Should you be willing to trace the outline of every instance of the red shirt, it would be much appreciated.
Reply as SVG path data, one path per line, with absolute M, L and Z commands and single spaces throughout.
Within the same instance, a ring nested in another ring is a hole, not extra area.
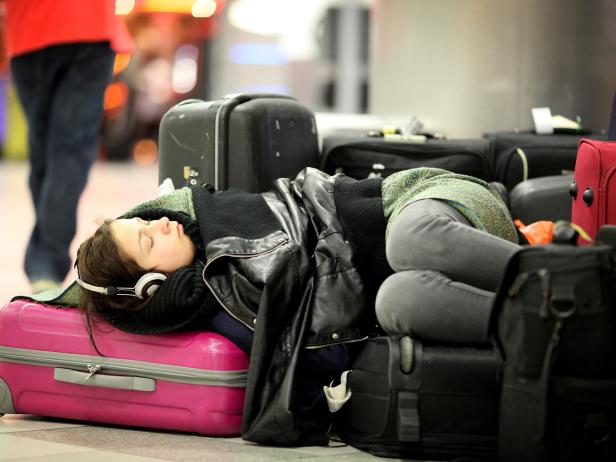
M 109 41 L 113 50 L 117 52 L 128 52 L 132 50 L 132 41 L 123 21 L 115 15 L 115 0 L 6 0 L 6 26 L 7 52 L 10 57 L 58 44 L 82 42 Z

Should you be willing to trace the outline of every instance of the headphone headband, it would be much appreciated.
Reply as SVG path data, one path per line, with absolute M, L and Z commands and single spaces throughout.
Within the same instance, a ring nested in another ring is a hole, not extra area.
M 78 275 L 76 279 L 77 284 L 83 288 L 92 292 L 99 293 L 108 296 L 129 296 L 143 299 L 152 296 L 163 282 L 167 279 L 166 275 L 162 273 L 152 272 L 142 275 L 134 287 L 116 287 L 112 286 L 106 287 L 97 286 L 86 282 L 80 279 L 78 267 L 77 269 Z
M 130 296 L 140 298 L 135 292 L 135 288 L 123 287 L 113 287 L 115 286 L 104 287 L 96 286 L 88 283 L 77 277 L 76 282 L 82 287 L 87 290 L 109 296 L 114 296 L 118 295 L 123 296 Z

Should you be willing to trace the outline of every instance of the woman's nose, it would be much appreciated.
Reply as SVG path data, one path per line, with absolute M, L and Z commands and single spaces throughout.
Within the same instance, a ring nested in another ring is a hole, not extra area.
M 167 233 L 171 230 L 170 229 L 169 225 L 170 221 L 168 217 L 161 217 L 158 221 L 158 226 L 163 233 Z

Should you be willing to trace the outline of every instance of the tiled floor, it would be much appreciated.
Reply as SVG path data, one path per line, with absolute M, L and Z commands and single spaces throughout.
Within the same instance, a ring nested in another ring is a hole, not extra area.
M 39 461 L 52 462 L 89 461 L 93 462 L 186 461 L 237 461 L 300 460 L 307 462 L 335 459 L 340 462 L 378 459 L 348 446 L 333 443 L 328 447 L 309 447 L 290 449 L 274 448 L 254 445 L 237 438 L 211 438 L 195 435 L 122 428 L 102 425 L 88 425 L 28 415 L 8 415 L 0 418 L 0 461 Z M 0 303 L 5 304 L 13 295 L 29 293 L 29 286 L 22 269 L 23 254 L 33 220 L 33 214 L 27 189 L 27 164 L 0 162 L 0 253 L 2 260 L 0 271 Z M 130 206 L 156 195 L 157 173 L 156 166 L 142 167 L 131 164 L 112 164 L 98 163 L 91 173 L 87 189 L 80 204 L 78 233 L 72 247 L 74 257 L 78 243 L 95 229 L 98 218 L 118 215 Z M 71 274 L 67 278 L 67 284 L 75 276 Z
M 213 438 L 196 435 L 122 428 L 99 425 L 85 425 L 32 416 L 21 416 L 11 415 L 0 418 L 0 461 L 42 461 L 49 462 L 92 461 L 109 462 L 184 461 L 247 461 L 254 462 L 274 460 L 301 460 L 306 462 L 331 460 L 344 461 L 366 461 L 378 458 L 339 443 L 331 443 L 329 447 L 275 448 L 248 443 L 239 438 Z

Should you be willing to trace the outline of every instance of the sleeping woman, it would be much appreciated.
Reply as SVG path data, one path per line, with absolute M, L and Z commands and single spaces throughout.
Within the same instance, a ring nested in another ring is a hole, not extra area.
M 481 343 L 487 341 L 487 326 L 493 294 L 509 256 L 516 250 L 518 239 L 506 206 L 492 186 L 478 179 L 433 168 L 420 168 L 399 172 L 383 180 L 379 178 L 356 180 L 307 168 L 294 179 L 277 179 L 270 191 L 254 195 L 238 190 L 216 192 L 207 187 L 184 188 L 140 205 L 119 218 L 106 221 L 80 246 L 76 263 L 81 305 L 90 326 L 99 316 L 120 329 L 133 333 L 151 334 L 190 329 L 218 331 L 251 355 L 242 432 L 246 440 L 286 445 L 326 443 L 330 419 L 322 389 L 350 367 L 355 354 L 369 335 L 403 333 L 438 341 Z

